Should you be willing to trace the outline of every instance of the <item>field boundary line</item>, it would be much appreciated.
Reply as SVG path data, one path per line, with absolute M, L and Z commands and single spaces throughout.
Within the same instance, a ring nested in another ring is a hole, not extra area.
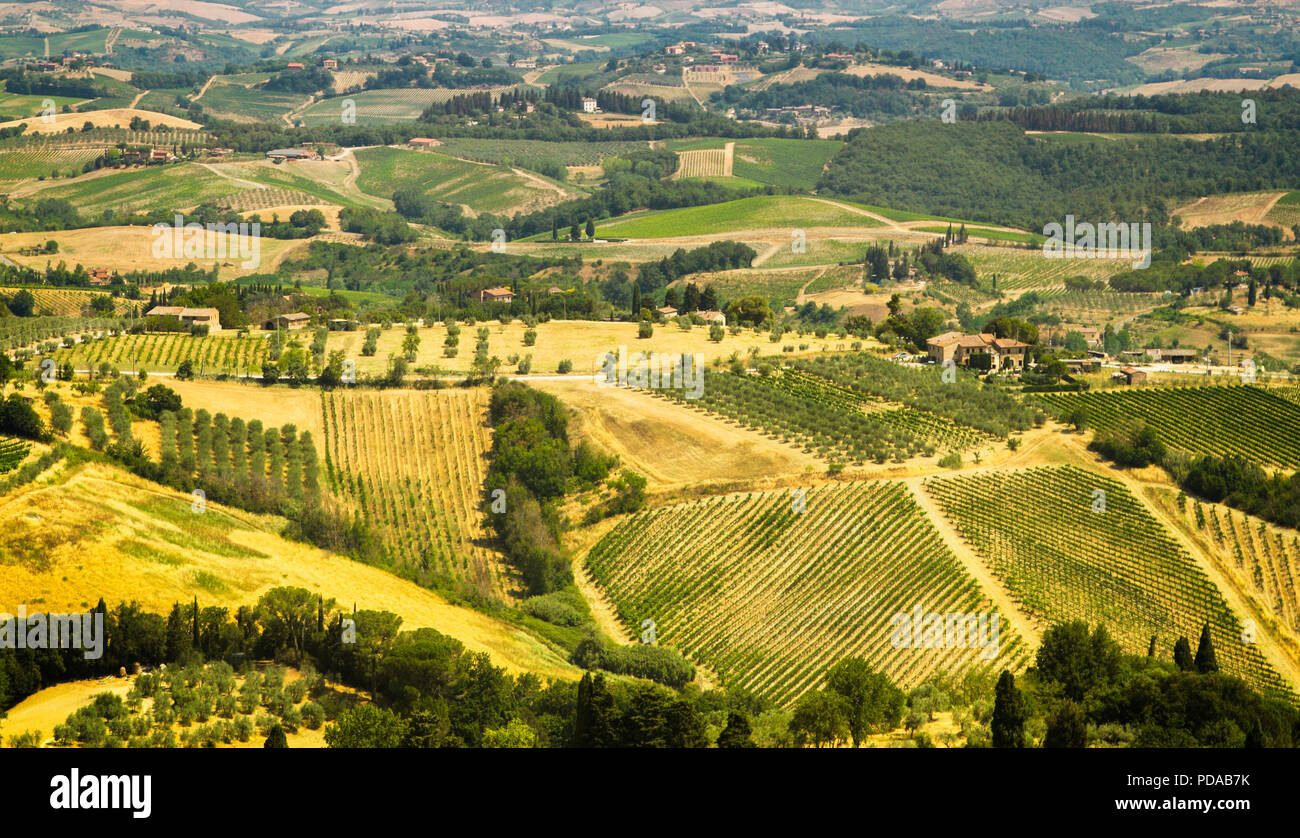
M 962 537 L 937 504 L 923 488 L 925 477 L 911 477 L 902 481 L 946 545 L 966 571 L 976 582 L 1026 645 L 1030 653 L 1035 652 L 1041 642 L 1041 635 L 1032 625 L 999 580 L 993 574 L 975 548 Z

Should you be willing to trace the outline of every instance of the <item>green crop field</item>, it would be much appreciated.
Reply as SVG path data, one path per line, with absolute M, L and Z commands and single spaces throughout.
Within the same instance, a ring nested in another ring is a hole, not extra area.
M 814 238 L 805 240 L 803 252 L 796 252 L 792 245 L 782 244 L 761 266 L 765 268 L 777 268 L 832 265 L 861 263 L 865 256 L 865 250 L 877 240 L 867 238 Z
M 597 235 L 624 238 L 659 238 L 707 235 L 756 229 L 773 229 L 790 230 L 813 227 L 866 228 L 879 227 L 881 222 L 851 210 L 851 205 L 797 196 L 756 196 L 717 204 L 633 214 L 597 224 Z
M 478 162 L 534 168 L 540 160 L 553 160 L 567 166 L 579 166 L 600 165 L 605 159 L 648 149 L 647 143 L 628 141 L 591 142 L 582 143 L 535 140 L 507 140 L 472 138 L 444 138 L 438 151 L 450 156 Z
M 62 198 L 71 201 L 83 214 L 98 215 L 108 209 L 128 213 L 141 210 L 186 208 L 242 191 L 244 187 L 197 164 L 178 164 L 129 170 L 81 180 L 77 182 L 46 187 L 37 194 L 41 198 Z
M 982 473 L 927 481 L 925 487 L 1016 600 L 1041 626 L 1073 620 L 1103 623 L 1128 654 L 1143 654 L 1154 635 L 1158 652 L 1167 659 L 1180 635 L 1194 643 L 1204 624 L 1209 623 L 1220 668 L 1260 688 L 1285 692 L 1285 683 L 1252 644 L 1242 643 L 1242 625 L 1213 583 L 1121 483 L 1073 466 Z
M 802 140 L 774 138 L 735 139 L 733 176 L 752 182 L 799 190 L 809 191 L 814 189 L 826 162 L 845 145 L 838 140 Z M 665 145 L 675 152 L 724 148 L 728 140 L 721 138 L 669 140 Z
M 313 104 L 302 112 L 300 116 L 304 125 L 340 125 L 345 101 L 351 101 L 355 108 L 356 124 L 374 124 L 415 121 L 431 103 L 445 101 L 454 96 L 476 91 L 448 89 L 381 89 L 324 99 Z M 509 87 L 490 88 L 493 93 L 499 93 Z
M 770 138 L 736 140 L 733 171 L 736 176 L 784 188 L 810 190 L 814 188 L 827 161 L 844 146 L 842 142 L 833 140 L 801 140 Z
M 218 118 L 241 122 L 279 122 L 282 116 L 307 101 L 306 95 L 294 93 L 262 90 L 249 85 L 265 80 L 264 74 L 250 74 L 246 76 L 217 77 L 212 83 L 199 101 L 205 111 Z
M 476 212 L 515 214 L 559 202 L 571 194 L 559 186 L 551 187 L 517 174 L 506 167 L 472 163 L 437 153 L 385 147 L 356 150 L 355 155 L 362 168 L 357 184 L 362 191 L 381 197 L 390 197 L 398 185 L 419 185 L 425 194 L 440 201 L 461 204 Z
M 1270 389 L 1252 386 L 1194 386 L 1186 387 L 1041 394 L 1036 398 L 1062 411 L 1085 408 L 1090 426 L 1107 431 L 1127 427 L 1139 419 L 1152 428 L 1166 444 L 1195 453 L 1239 456 L 1264 464 L 1293 468 L 1300 467 L 1300 405 L 1274 394 Z
M 977 665 L 1020 670 L 1027 659 L 1023 644 L 1000 616 L 996 657 L 982 661 L 979 647 L 913 648 L 894 644 L 892 617 L 921 605 L 926 613 L 989 613 L 989 599 L 948 550 L 903 484 L 858 482 L 808 488 L 801 498 L 804 510 L 798 513 L 790 489 L 730 495 L 638 512 L 593 546 L 585 562 L 597 583 L 608 593 L 625 625 L 639 632 L 643 620 L 654 620 L 658 640 L 715 669 L 727 685 L 743 687 L 787 705 L 817 685 L 825 668 L 846 656 L 861 656 L 903 686 L 914 686 L 936 671 L 960 672 Z
M 16 94 L 5 92 L 0 92 L 0 120 L 39 119 L 45 107 L 46 100 L 52 101 L 56 111 L 61 111 L 66 106 L 75 105 L 86 100 L 77 98 L 58 96 L 49 96 L 37 94 Z

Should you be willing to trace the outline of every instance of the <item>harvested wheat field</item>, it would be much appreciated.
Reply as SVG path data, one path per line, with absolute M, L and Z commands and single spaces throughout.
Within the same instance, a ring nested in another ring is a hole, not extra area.
M 1274 206 L 1287 192 L 1264 192 L 1260 193 L 1237 193 L 1226 195 L 1203 197 L 1177 208 L 1173 214 L 1181 217 L 1181 226 L 1185 228 L 1195 228 L 1239 221 L 1250 225 L 1271 223 L 1267 217 Z
M 632 390 L 600 386 L 586 377 L 569 381 L 558 380 L 536 381 L 533 385 L 557 396 L 574 411 L 578 435 L 619 456 L 623 465 L 646 475 L 653 487 L 677 487 L 695 483 L 710 483 L 775 478 L 824 470 L 824 464 L 802 450 L 714 416 L 691 410 L 670 400 L 658 399 Z
M 183 267 L 191 261 L 205 269 L 219 264 L 221 278 L 226 279 L 260 271 L 272 270 L 291 252 L 306 247 L 309 240 L 278 240 L 266 238 L 259 239 L 260 253 L 256 264 L 245 266 L 237 251 L 237 243 L 232 242 L 233 255 L 223 258 L 161 259 L 154 256 L 153 248 L 155 237 L 152 227 L 97 227 L 66 230 L 7 234 L 4 245 L 5 255 L 15 262 L 28 267 L 44 268 L 47 263 L 65 262 L 70 269 L 81 264 L 88 269 L 101 268 L 122 273 L 137 271 L 156 271 L 174 267 Z M 58 254 L 21 255 L 17 251 L 23 248 L 43 246 L 51 238 L 59 243 Z M 220 233 L 217 238 L 224 238 L 226 234 Z
M 27 126 L 26 134 L 62 134 L 71 128 L 79 131 L 87 121 L 97 128 L 106 127 L 128 128 L 133 117 L 147 120 L 155 127 L 163 126 L 193 130 L 201 128 L 200 124 L 164 113 L 131 108 L 116 108 L 103 110 L 54 114 L 52 119 L 31 118 L 0 123 L 0 129 L 14 127 L 25 122 Z

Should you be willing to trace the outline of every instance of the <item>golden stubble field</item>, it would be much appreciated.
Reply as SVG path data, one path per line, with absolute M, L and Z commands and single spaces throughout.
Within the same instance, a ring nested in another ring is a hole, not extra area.
M 183 267 L 192 262 L 205 270 L 218 265 L 221 280 L 272 269 L 290 253 L 307 246 L 308 240 L 280 240 L 265 238 L 259 240 L 259 263 L 246 266 L 237 251 L 237 243 L 231 242 L 232 255 L 224 258 L 160 258 L 154 255 L 155 232 L 149 227 L 96 227 L 68 230 L 5 234 L 3 250 L 5 257 L 24 266 L 39 269 L 62 262 L 69 268 L 82 265 L 89 269 L 100 268 L 125 274 L 134 271 L 158 271 Z M 52 239 L 59 244 L 59 253 L 28 256 L 17 252 L 24 248 L 43 246 Z M 225 234 L 212 234 L 219 238 L 225 238 Z
M 282 519 L 254 515 L 209 502 L 201 515 L 193 511 L 191 496 L 147 482 L 108 465 L 86 464 L 65 472 L 55 470 L 0 501 L 0 608 L 15 614 L 16 605 L 61 612 L 89 609 L 101 596 L 108 604 L 134 600 L 148 610 L 166 614 L 175 602 L 188 602 L 197 596 L 201 604 L 233 608 L 254 603 L 273 586 L 298 586 L 336 600 L 340 606 L 389 610 L 403 617 L 403 629 L 430 627 L 460 640 L 471 651 L 489 653 L 494 664 L 515 673 L 532 672 L 544 677 L 576 679 L 581 673 L 533 635 L 468 608 L 453 605 L 437 594 L 383 570 L 279 536 Z

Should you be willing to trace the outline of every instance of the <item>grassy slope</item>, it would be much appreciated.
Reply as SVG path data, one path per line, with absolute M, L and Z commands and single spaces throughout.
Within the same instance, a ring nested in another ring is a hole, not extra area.
M 516 174 L 507 167 L 476 164 L 439 154 L 386 147 L 359 150 L 354 153 L 361 166 L 361 174 L 357 182 L 360 189 L 372 195 L 390 197 L 395 187 L 405 184 L 418 184 L 427 195 L 441 201 L 461 204 L 477 212 L 513 214 L 533 204 L 544 205 L 557 202 L 562 198 L 559 192 Z
M 864 228 L 881 226 L 880 222 L 863 215 L 818 200 L 797 196 L 757 196 L 723 203 L 678 209 L 633 214 L 598 224 L 597 235 L 627 238 L 653 238 L 696 235 L 757 229 L 812 227 Z
M 198 597 L 204 604 L 231 607 L 253 603 L 272 586 L 300 586 L 337 599 L 342 606 L 391 610 L 403 617 L 403 628 L 432 627 L 462 641 L 470 650 L 488 652 L 495 663 L 513 672 L 531 671 L 547 677 L 575 678 L 579 673 L 535 637 L 481 613 L 449 603 L 434 593 L 381 570 L 278 536 L 279 520 L 209 504 L 202 516 L 191 511 L 191 497 L 139 479 L 111 466 L 88 464 L 59 475 L 50 475 L 0 500 L 0 555 L 5 557 L 0 575 L 0 602 L 21 602 L 53 610 L 73 610 L 90 606 L 101 596 L 108 602 L 133 599 L 150 610 L 166 613 L 172 603 Z

